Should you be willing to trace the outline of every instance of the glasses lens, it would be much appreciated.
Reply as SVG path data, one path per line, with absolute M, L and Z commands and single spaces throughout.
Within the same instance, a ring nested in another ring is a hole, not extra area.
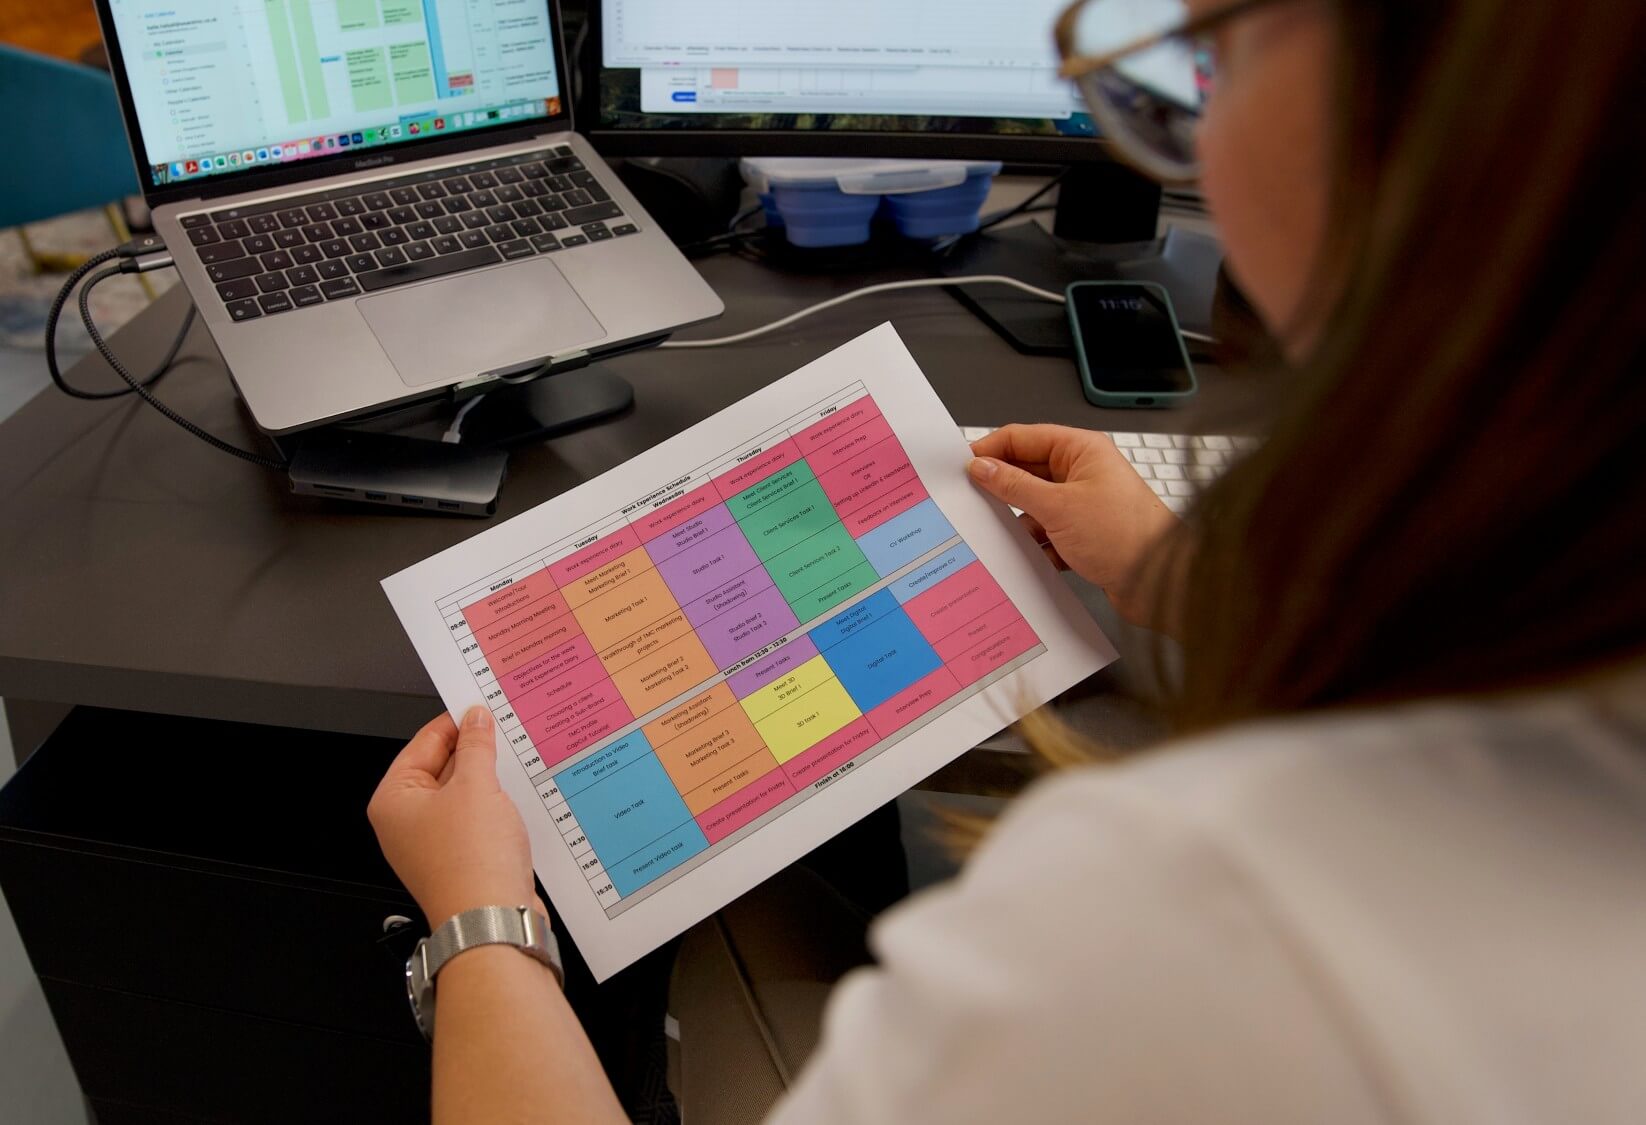
M 1184 25 L 1189 19 L 1188 5 L 1181 0 L 1090 0 L 1078 13 L 1074 34 L 1074 44 L 1079 55 L 1105 55 L 1146 38 L 1165 34 Z
M 1167 180 L 1191 179 L 1195 174 L 1194 132 L 1210 79 L 1210 56 L 1184 37 L 1170 35 L 1153 46 L 1127 54 L 1110 66 L 1082 76 L 1078 83 L 1099 130 L 1151 175 Z M 1100 0 L 1087 6 L 1077 30 L 1078 54 L 1090 57 L 1102 55 L 1156 35 L 1166 34 L 1183 25 L 1187 8 L 1178 0 Z

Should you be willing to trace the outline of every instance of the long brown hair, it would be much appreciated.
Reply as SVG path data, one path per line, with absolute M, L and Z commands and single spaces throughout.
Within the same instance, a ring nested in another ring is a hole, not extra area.
M 1646 4 L 1613 0 L 1335 0 L 1339 30 L 1333 230 L 1315 291 L 1331 295 L 1315 356 L 1286 378 L 1262 448 L 1209 489 L 1166 556 L 1188 551 L 1186 588 L 1176 609 L 1185 653 L 1178 726 L 1189 731 L 1262 715 L 1434 695 L 1490 692 L 1565 680 L 1646 654 L 1646 194 L 1640 173 L 1646 134 Z

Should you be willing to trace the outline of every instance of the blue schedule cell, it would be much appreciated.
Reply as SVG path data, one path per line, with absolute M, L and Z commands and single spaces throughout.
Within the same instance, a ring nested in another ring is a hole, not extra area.
M 906 603 L 912 598 L 934 587 L 978 559 L 969 547 L 963 542 L 949 551 L 917 568 L 887 587 L 893 593 L 900 604 Z
M 929 551 L 955 537 L 956 533 L 932 499 L 928 499 L 859 537 L 858 544 L 879 575 L 884 578 Z
M 621 895 L 627 893 L 617 876 L 629 858 L 648 853 L 658 841 L 675 834 L 683 824 L 693 830 L 683 842 L 688 855 L 707 848 L 707 842 L 695 825 L 685 803 L 655 755 L 648 752 L 621 768 L 612 779 L 596 782 L 567 797 L 568 804 Z
M 823 657 L 860 710 L 866 713 L 939 668 L 943 663 L 900 606 L 896 611 L 845 637 L 827 649 L 819 642 Z
M 626 896 L 658 878 L 708 847 L 706 839 L 695 822 L 689 822 L 616 863 L 604 863 L 607 875 L 620 896 Z
M 838 644 L 849 636 L 861 631 L 887 615 L 901 610 L 898 600 L 887 590 L 880 590 L 845 610 L 811 628 L 807 635 L 820 651 Z
M 554 780 L 563 797 L 568 798 L 611 776 L 617 771 L 651 754 L 653 750 L 642 733 L 637 731 L 624 738 L 618 740 L 556 775 Z

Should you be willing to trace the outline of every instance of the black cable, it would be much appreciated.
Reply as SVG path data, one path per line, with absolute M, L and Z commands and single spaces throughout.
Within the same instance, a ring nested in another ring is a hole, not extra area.
M 1039 200 L 1059 185 L 1069 173 L 1069 169 L 1065 168 L 1034 192 L 1016 205 L 998 214 L 985 219 L 973 233 L 977 233 L 991 228 L 1009 219 L 1026 212 Z
M 95 401 L 117 398 L 134 393 L 130 386 L 108 391 L 84 391 L 69 384 L 59 367 L 56 342 L 57 328 L 62 312 L 75 286 L 86 273 L 107 261 L 121 255 L 121 250 L 108 250 L 93 256 L 74 271 L 54 299 L 49 311 L 45 331 L 45 355 L 49 375 L 59 390 L 73 398 Z M 141 381 L 144 387 L 150 387 L 166 374 L 175 360 L 194 322 L 196 310 L 191 302 L 173 343 L 150 375 Z
M 130 373 L 108 345 L 95 324 L 90 311 L 89 298 L 95 286 L 108 278 L 126 271 L 117 266 L 107 268 L 89 278 L 81 290 L 79 301 L 80 312 L 87 331 L 97 349 L 109 366 L 146 402 L 174 423 L 221 451 L 258 466 L 278 470 L 289 468 L 286 461 L 245 450 L 219 438 L 186 419 L 161 402 Z

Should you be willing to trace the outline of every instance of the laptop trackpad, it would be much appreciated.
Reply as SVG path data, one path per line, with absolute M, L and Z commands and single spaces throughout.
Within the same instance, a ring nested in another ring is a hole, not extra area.
M 604 338 L 606 332 L 551 260 L 536 257 L 528 261 L 385 292 L 359 300 L 356 304 L 403 380 L 412 386 L 449 382 L 555 355 Z

